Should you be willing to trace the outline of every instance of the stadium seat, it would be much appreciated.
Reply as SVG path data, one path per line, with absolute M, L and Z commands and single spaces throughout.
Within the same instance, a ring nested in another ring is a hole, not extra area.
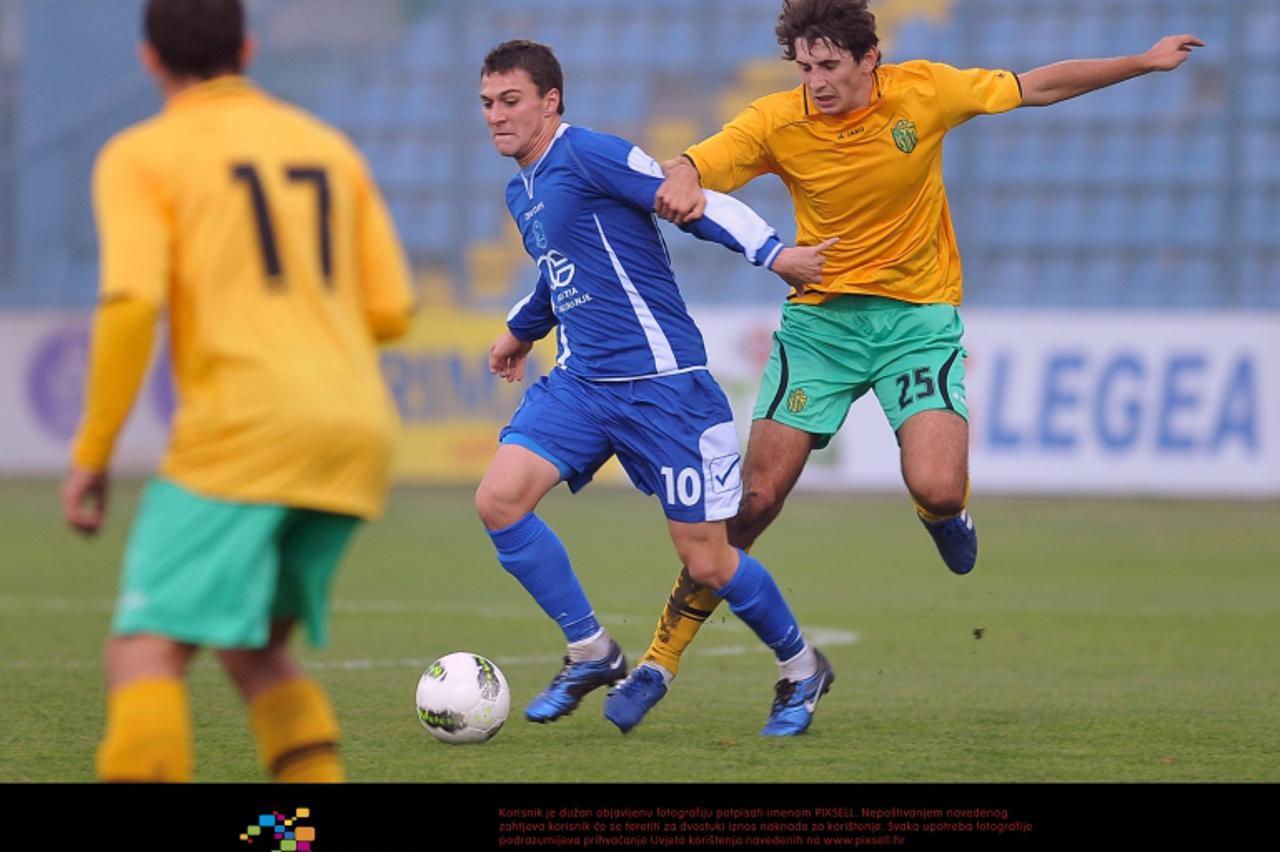
M 1247 56 L 1258 59 L 1273 59 L 1275 55 L 1276 45 L 1280 43 L 1280 8 L 1272 3 L 1259 4 L 1244 12 L 1244 51 Z
M 1240 307 L 1270 309 L 1280 309 L 1280 247 L 1265 251 L 1258 250 L 1247 253 L 1240 264 L 1240 274 L 1236 282 L 1228 282 L 1232 287 L 1231 291 L 1236 295 L 1236 302 Z
M 1072 296 L 1103 307 L 1135 298 L 1154 305 L 1169 275 L 1165 253 L 1175 249 L 1198 264 L 1224 250 L 1224 223 L 1236 222 L 1254 280 L 1276 281 L 1259 265 L 1280 242 L 1280 162 L 1274 130 L 1280 118 L 1280 4 L 1273 0 L 1236 0 L 1229 13 L 1201 0 L 1093 0 L 1072 5 L 1056 0 L 939 0 L 947 14 L 899 14 L 886 41 L 889 62 L 926 57 L 968 66 L 1027 68 L 1071 57 L 1141 52 L 1163 33 L 1192 31 L 1210 43 L 1182 73 L 1154 75 L 1043 110 L 1023 110 L 976 120 L 949 137 L 945 168 L 967 273 L 984 276 L 973 288 L 973 298 L 1005 304 L 1049 304 L 1029 269 L 1060 284 L 1075 273 L 1085 282 Z M 714 131 L 721 98 L 742 80 L 742 67 L 779 56 L 772 32 L 778 0 L 563 0 L 533 8 L 526 0 L 491 0 L 483 4 L 405 3 L 403 30 L 372 48 L 348 47 L 339 59 L 302 58 L 307 75 L 286 68 L 288 96 L 350 134 L 372 165 L 418 258 L 449 252 L 449 239 L 491 239 L 509 227 L 500 196 L 514 171 L 510 162 L 494 153 L 470 92 L 480 58 L 501 39 L 526 36 L 553 45 L 565 68 L 570 121 L 650 142 L 648 131 L 660 121 L 695 122 L 699 131 Z M 19 228 L 23 257 L 38 259 L 23 278 L 43 282 L 32 300 L 93 299 L 92 227 L 88 212 L 37 214 Z M 677 235 L 672 250 L 698 273 L 686 283 L 690 300 L 776 299 L 770 280 L 750 269 L 724 272 L 723 258 Z M 793 228 L 790 203 L 775 181 L 758 182 L 739 194 L 782 230 Z M 22 197 L 63 198 L 66 186 L 19 159 L 0 164 L 21 175 Z M 65 123 L 88 139 L 120 124 L 95 101 L 95 114 L 82 118 L 68 101 Z M 1149 275 L 1152 290 L 1118 294 L 1093 284 L 1118 270 Z M 61 164 L 76 162 L 86 184 L 92 146 L 76 138 L 55 154 Z M 1215 299 L 1190 278 L 1178 278 L 1182 300 Z M 447 199 L 463 185 L 480 198 L 457 213 Z M 106 62 L 95 43 L 87 48 L 89 60 Z M 5 281 L 4 301 L 12 304 L 14 286 Z M 1247 84 L 1232 75 L 1247 66 Z M 1222 293 L 1256 293 L 1242 286 Z M 255 13 L 268 24 L 273 12 Z

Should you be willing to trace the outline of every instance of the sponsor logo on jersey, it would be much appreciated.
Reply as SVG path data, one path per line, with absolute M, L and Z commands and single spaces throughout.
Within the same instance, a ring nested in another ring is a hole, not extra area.
M 539 267 L 544 269 L 550 286 L 554 289 L 559 289 L 567 286 L 572 282 L 576 269 L 575 265 L 564 255 L 555 249 L 551 249 L 536 259 Z

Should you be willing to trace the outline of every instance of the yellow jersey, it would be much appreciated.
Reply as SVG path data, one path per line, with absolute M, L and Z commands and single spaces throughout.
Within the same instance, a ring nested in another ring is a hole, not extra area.
M 728 193 L 766 172 L 777 174 L 788 188 L 795 210 L 798 244 L 812 245 L 834 236 L 840 241 L 827 250 L 823 281 L 810 286 L 792 301 L 814 305 L 842 293 L 868 294 L 917 303 L 961 303 L 962 293 L 961 265 L 942 178 L 942 140 L 947 131 L 976 115 L 1008 111 L 1022 104 L 1020 84 L 1011 70 L 957 69 L 940 63 L 914 61 L 877 68 L 871 100 L 867 107 L 839 117 L 822 114 L 813 104 L 805 86 L 758 99 L 713 136 L 685 152 L 698 169 L 704 188 Z
M 406 327 L 413 303 L 405 258 L 384 203 L 360 155 L 343 135 L 297 108 L 270 97 L 240 76 L 226 76 L 203 82 L 172 97 L 161 113 L 112 137 L 98 156 L 93 187 L 101 256 L 101 294 L 104 305 L 123 298 L 167 308 L 172 362 L 179 400 L 161 473 L 195 492 L 215 498 L 272 503 L 364 516 L 379 514 L 385 500 L 397 416 L 381 376 L 375 340 L 399 334 Z M 95 449 L 79 446 L 75 458 L 92 457 Z

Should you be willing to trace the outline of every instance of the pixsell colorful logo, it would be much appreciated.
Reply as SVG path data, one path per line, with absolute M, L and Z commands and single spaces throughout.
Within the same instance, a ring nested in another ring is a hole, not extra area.
M 309 808 L 299 807 L 291 817 L 277 811 L 258 815 L 257 822 L 246 827 L 239 835 L 240 841 L 268 852 L 318 852 L 315 846 L 316 828 L 311 825 L 303 825 L 303 821 L 309 821 L 311 816 Z

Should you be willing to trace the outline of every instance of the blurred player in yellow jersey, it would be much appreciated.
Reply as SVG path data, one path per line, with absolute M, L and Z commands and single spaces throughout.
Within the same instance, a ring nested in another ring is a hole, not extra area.
M 925 526 L 952 573 L 967 574 L 977 561 L 977 536 L 968 512 L 968 427 L 964 388 L 963 326 L 956 310 L 962 293 L 961 265 L 942 179 L 942 142 L 946 133 L 974 116 L 1050 104 L 1151 72 L 1176 69 L 1202 41 L 1190 35 L 1167 36 L 1141 56 L 1059 62 L 1018 75 L 1009 70 L 959 69 L 926 60 L 882 65 L 873 16 L 864 0 L 786 0 L 775 31 L 786 59 L 796 61 L 802 85 L 757 100 L 712 137 L 689 148 L 683 157 L 662 164 L 669 178 L 657 194 L 656 212 L 680 224 L 702 215 L 703 188 L 727 193 L 768 172 L 781 177 L 795 205 L 798 244 L 813 245 L 832 238 L 821 281 L 794 281 L 756 403 L 744 467 L 743 499 L 738 515 L 729 521 L 730 543 L 746 550 L 778 515 L 813 449 L 824 447 L 841 427 L 854 400 L 873 390 L 898 438 L 904 480 Z M 685 646 L 719 601 L 681 573 L 644 662 L 610 698 L 614 715 L 635 724 L 664 693 Z
M 184 781 L 193 778 L 191 723 L 182 678 L 197 647 L 211 647 L 248 704 L 259 756 L 274 778 L 284 781 L 341 781 L 337 723 L 324 692 L 304 675 L 286 646 L 294 624 L 302 620 L 313 644 L 325 643 L 329 587 L 338 562 L 360 519 L 376 516 L 384 505 L 397 418 L 380 374 L 375 344 L 405 332 L 413 309 L 406 264 L 386 208 L 359 154 L 341 134 L 296 108 L 273 99 L 239 75 L 253 54 L 240 0 L 149 0 L 140 57 L 166 99 L 162 113 L 113 137 L 99 154 L 93 188 L 101 251 L 101 302 L 95 316 L 85 411 L 61 494 L 66 520 L 84 534 L 97 532 L 107 507 L 109 457 L 147 367 L 158 316 L 166 312 L 179 401 L 160 475 L 148 484 L 126 548 L 120 592 L 105 656 L 109 694 L 106 733 L 97 755 L 97 776 L 108 781 Z

